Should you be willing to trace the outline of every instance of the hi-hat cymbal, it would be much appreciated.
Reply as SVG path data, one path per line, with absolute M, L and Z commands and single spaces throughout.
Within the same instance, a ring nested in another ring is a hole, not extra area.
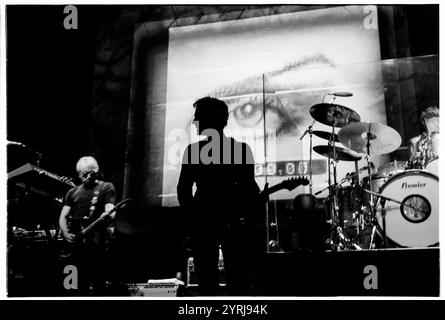
M 332 133 L 331 132 L 321 131 L 313 131 L 313 134 L 316 135 L 316 136 L 329 141 L 331 138 Z M 334 133 L 334 142 L 340 142 L 339 138 L 338 140 L 338 135 Z
M 360 153 L 367 153 L 367 149 L 368 135 L 369 137 L 369 155 L 377 155 L 386 154 L 396 150 L 401 144 L 402 140 L 400 134 L 394 129 L 384 124 L 371 122 L 360 122 L 349 124 L 341 129 L 338 134 L 340 142 L 346 147 Z
M 331 158 L 335 160 L 346 161 L 357 161 L 361 159 L 362 157 L 354 151 L 346 149 L 347 148 L 336 147 L 335 149 L 336 155 L 336 159 L 334 159 L 334 151 L 332 146 L 324 145 L 320 145 L 318 146 L 314 146 L 313 149 L 314 151 L 323 156 Z
M 321 103 L 322 104 L 317 104 L 311 107 L 310 112 L 311 116 L 317 121 L 326 125 L 330 126 L 339 127 L 343 127 L 348 124 L 352 122 L 360 122 L 360 117 L 358 113 L 347 107 L 335 104 Z

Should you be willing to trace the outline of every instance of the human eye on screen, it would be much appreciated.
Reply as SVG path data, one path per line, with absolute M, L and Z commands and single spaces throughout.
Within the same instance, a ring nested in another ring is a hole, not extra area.
M 262 129 L 265 123 L 267 129 L 275 130 L 276 134 L 279 135 L 285 134 L 296 128 L 296 123 L 295 123 L 278 97 L 274 95 L 267 95 L 264 104 L 262 94 L 258 94 L 243 98 L 231 99 L 226 101 L 229 107 L 229 122 L 232 126 L 244 129 Z M 264 114 L 265 112 L 266 119 L 264 119 Z
M 308 108 L 319 101 L 328 88 L 333 86 L 332 75 L 336 66 L 324 54 L 318 53 L 302 57 L 295 61 L 285 64 L 282 68 L 266 73 L 265 79 L 261 73 L 220 87 L 208 95 L 224 100 L 229 107 L 229 115 L 228 128 L 233 129 L 263 129 L 265 124 L 267 129 L 275 130 L 277 136 L 296 134 L 300 127 L 304 126 L 307 119 Z M 263 95 L 263 81 L 269 90 Z M 265 103 L 262 102 L 265 96 Z

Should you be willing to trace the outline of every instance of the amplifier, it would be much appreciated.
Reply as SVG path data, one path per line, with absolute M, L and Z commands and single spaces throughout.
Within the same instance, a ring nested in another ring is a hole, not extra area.
M 158 280 L 150 280 L 146 283 L 128 284 L 128 289 L 131 296 L 137 296 L 160 297 L 178 297 L 178 292 L 179 286 L 184 284 L 183 282 L 177 279 L 162 279 Z

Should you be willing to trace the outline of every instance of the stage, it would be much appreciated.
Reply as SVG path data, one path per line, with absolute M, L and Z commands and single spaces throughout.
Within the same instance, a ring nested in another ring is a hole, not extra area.
M 130 289 L 153 280 L 178 278 L 184 282 L 174 294 L 178 297 L 199 297 L 197 274 L 192 260 L 200 267 L 201 290 L 207 282 L 213 293 L 220 270 L 220 296 L 225 297 L 237 286 L 247 289 L 243 279 L 249 279 L 251 297 L 436 297 L 440 296 L 439 91 L 439 5 L 423 5 L 270 5 L 247 6 L 179 5 L 89 6 L 7 6 L 7 139 L 6 237 L 7 241 L 7 293 L 9 297 L 60 297 L 83 296 L 77 288 L 77 270 L 84 270 L 83 292 L 106 297 L 130 297 L 138 295 Z M 84 245 L 76 260 L 67 260 L 63 249 L 67 242 Z
M 258 257 L 251 275 L 252 288 L 249 296 L 258 297 L 334 297 L 338 296 L 423 297 L 439 297 L 440 276 L 439 247 L 434 248 L 388 249 L 333 252 L 300 252 L 264 253 Z M 67 275 L 64 271 L 66 261 L 61 260 L 54 245 L 40 241 L 32 243 L 15 250 L 14 256 L 10 255 L 10 265 L 17 263 L 10 271 L 16 272 L 9 275 L 9 297 L 35 297 L 77 296 L 76 290 L 67 290 L 62 286 L 63 280 Z M 150 279 L 174 278 L 175 274 L 174 262 L 170 252 L 151 250 L 149 254 L 142 254 L 144 248 L 151 248 L 147 243 L 140 243 L 146 246 L 137 250 L 128 239 L 123 245 L 129 246 L 126 253 L 114 252 L 111 267 L 114 273 L 103 296 L 132 297 L 130 287 L 136 283 L 145 283 Z M 183 272 L 185 285 L 180 287 L 177 293 L 177 297 L 199 297 L 195 278 L 193 272 Z M 227 296 L 224 283 L 224 271 L 221 267 L 220 296 Z M 188 261 L 184 260 L 184 270 L 191 267 Z

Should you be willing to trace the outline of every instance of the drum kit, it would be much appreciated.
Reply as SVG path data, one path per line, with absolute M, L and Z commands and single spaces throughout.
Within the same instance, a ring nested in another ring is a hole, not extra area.
M 310 163 L 312 159 L 312 150 L 328 159 L 328 186 L 314 194 L 317 195 L 328 190 L 328 195 L 325 200 L 329 215 L 330 232 L 326 243 L 333 251 L 371 249 L 379 247 L 423 247 L 437 245 L 439 241 L 438 226 L 438 190 L 439 186 L 437 172 L 429 169 L 437 170 L 437 157 L 433 157 L 431 161 L 422 161 L 433 151 L 426 142 L 417 157 L 420 161 L 395 161 L 383 164 L 377 170 L 371 161 L 371 157 L 390 153 L 398 149 L 403 141 L 400 134 L 394 129 L 384 124 L 375 122 L 362 122 L 358 113 L 347 107 L 331 103 L 320 103 L 311 107 L 310 113 L 314 120 L 301 139 L 308 133 L 310 138 Z M 350 161 L 355 162 L 355 172 L 349 174 L 340 181 L 337 177 L 337 166 Z M 316 122 L 329 126 L 331 132 L 311 130 Z M 311 146 L 313 135 L 328 141 L 326 145 Z M 358 160 L 366 160 L 366 166 L 358 170 Z M 312 174 L 310 170 L 310 192 L 312 195 Z M 365 177 L 360 180 L 358 175 L 365 171 Z M 336 134 L 335 127 L 340 129 Z

